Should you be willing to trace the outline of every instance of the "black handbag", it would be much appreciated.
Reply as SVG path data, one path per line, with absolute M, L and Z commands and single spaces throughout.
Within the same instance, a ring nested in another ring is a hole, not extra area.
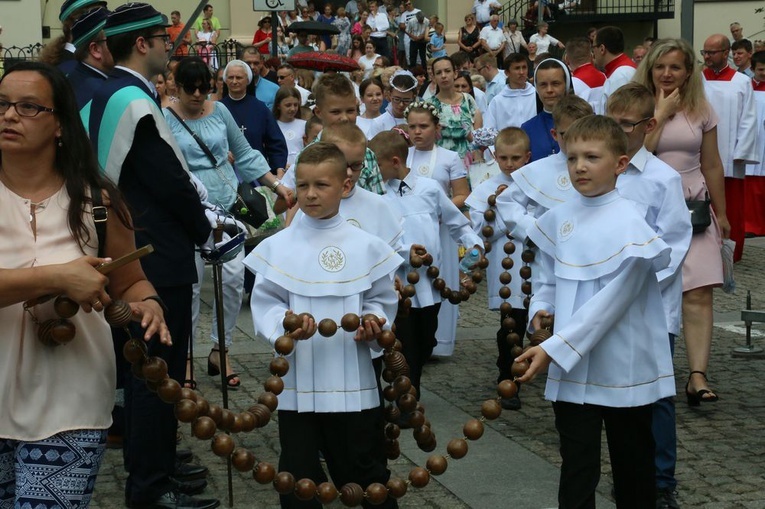
M 711 202 L 709 199 L 708 193 L 705 193 L 705 200 L 686 200 L 686 204 L 689 210 L 693 234 L 703 233 L 711 224 Z
M 208 158 L 219 175 L 224 182 L 236 192 L 236 199 L 230 210 L 231 214 L 237 219 L 248 224 L 254 228 L 258 228 L 269 218 L 268 213 L 268 205 L 264 196 L 257 192 L 255 186 L 248 182 L 240 181 L 235 189 L 221 171 L 214 155 L 201 138 L 193 131 L 189 127 L 172 108 L 167 108 L 188 132 L 198 144 Z

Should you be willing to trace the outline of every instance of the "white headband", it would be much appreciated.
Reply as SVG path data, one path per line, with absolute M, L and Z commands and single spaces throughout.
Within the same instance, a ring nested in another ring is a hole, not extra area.
M 241 60 L 231 60 L 226 66 L 223 73 L 223 78 L 224 82 L 227 81 L 228 72 L 231 67 L 240 66 L 244 69 L 247 75 L 249 85 L 252 81 L 253 77 L 251 68 L 247 63 Z
M 534 82 L 537 83 L 537 73 L 541 65 L 546 62 L 550 61 L 558 63 L 564 72 L 566 80 L 566 88 L 567 94 L 571 86 L 571 80 L 570 71 L 566 64 L 558 59 L 552 58 L 547 58 L 538 64 L 535 69 L 534 74 Z

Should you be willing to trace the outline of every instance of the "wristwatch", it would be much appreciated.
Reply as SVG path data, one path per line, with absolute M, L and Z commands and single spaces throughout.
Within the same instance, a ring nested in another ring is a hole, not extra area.
M 271 186 L 270 185 L 272 191 L 276 191 L 277 187 L 281 185 L 283 185 L 282 184 L 281 180 L 277 179 L 276 179 Z

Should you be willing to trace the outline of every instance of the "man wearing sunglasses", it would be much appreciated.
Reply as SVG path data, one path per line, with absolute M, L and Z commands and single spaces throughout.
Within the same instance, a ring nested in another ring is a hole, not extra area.
M 704 60 L 703 78 L 707 97 L 718 117 L 717 133 L 719 150 L 724 169 L 725 180 L 726 210 L 731 226 L 730 239 L 736 242 L 734 261 L 740 260 L 743 253 L 745 235 L 744 220 L 745 173 L 747 164 L 754 164 L 758 163 L 757 146 L 756 108 L 750 79 L 729 66 L 728 55 L 730 51 L 730 42 L 724 34 L 714 34 L 707 38 L 700 53 Z
M 170 50 L 170 36 L 166 33 L 167 19 L 147 3 L 130 3 L 119 7 L 109 15 L 103 29 L 116 67 L 83 110 L 83 119 L 101 166 L 108 177 L 117 184 L 134 213 L 133 218 L 137 246 L 152 244 L 155 252 L 141 261 L 142 268 L 158 292 L 158 296 L 167 308 L 167 323 L 173 342 L 172 347 L 160 347 L 156 337 L 147 342 L 149 353 L 165 360 L 170 378 L 182 381 L 185 377 L 186 354 L 191 330 L 192 285 L 196 282 L 195 246 L 204 244 L 210 235 L 211 227 L 180 151 L 159 107 L 159 100 L 150 79 L 165 70 Z M 125 492 L 127 507 L 161 507 L 209 509 L 219 506 L 217 499 L 198 499 L 185 494 L 201 491 L 205 486 L 206 467 L 178 463 L 176 452 L 177 423 L 172 408 L 150 392 L 143 381 L 131 376 L 129 369 L 125 382 L 125 410 L 124 459 L 128 475 Z

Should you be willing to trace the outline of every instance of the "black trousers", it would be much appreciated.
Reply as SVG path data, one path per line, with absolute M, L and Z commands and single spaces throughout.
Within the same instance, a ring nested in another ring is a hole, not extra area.
M 522 347 L 528 319 L 528 311 L 524 308 L 513 308 L 508 315 L 515 320 L 515 327 L 512 329 L 505 329 L 501 324 L 496 336 L 498 353 L 496 364 L 499 370 L 499 374 L 497 380 L 497 384 L 503 380 L 512 380 L 511 368 L 514 358 L 511 353 L 512 346 L 507 340 L 507 336 L 512 332 L 517 333 L 521 339 L 521 345 Z M 501 322 L 505 317 L 505 315 L 501 315 Z
M 602 428 L 605 423 L 608 446 L 612 469 L 617 509 L 642 509 L 656 507 L 654 452 L 654 441 L 652 433 L 652 405 L 624 408 L 617 408 L 586 404 L 582 405 L 563 402 L 554 402 L 555 424 L 560 436 L 560 450 L 562 461 L 558 499 L 560 509 L 595 509 L 595 492 L 600 476 L 601 438 Z
M 430 357 L 437 343 L 435 334 L 438 327 L 438 314 L 442 303 L 422 308 L 410 308 L 408 316 L 400 316 L 395 320 L 397 337 L 402 343 L 402 352 L 406 359 L 409 369 L 409 377 L 417 392 L 418 400 L 420 396 L 420 384 L 423 367 Z
M 162 402 L 154 392 L 149 391 L 144 381 L 137 378 L 128 369 L 125 381 L 125 429 L 123 455 L 128 476 L 125 489 L 126 499 L 133 503 L 147 503 L 153 501 L 173 487 L 168 477 L 175 471 L 177 421 L 173 412 L 173 405 Z M 155 288 L 169 310 L 165 317 L 173 342 L 172 346 L 161 345 L 157 336 L 153 337 L 148 344 L 150 355 L 161 357 L 167 362 L 169 376 L 180 382 L 185 378 L 185 368 L 188 343 L 191 333 L 191 313 L 192 291 L 191 285 L 174 287 Z M 133 336 L 141 339 L 143 334 L 138 327 Z
M 333 413 L 320 413 L 279 410 L 279 436 L 281 448 L 279 471 L 290 471 L 296 479 L 310 478 L 317 484 L 328 480 L 320 464 L 319 451 L 324 455 L 327 468 L 334 484 L 339 488 L 350 482 L 356 482 L 365 489 L 368 485 L 376 482 L 386 484 L 391 474 L 380 457 L 384 457 L 384 420 L 380 406 L 370 409 L 357 412 Z M 298 500 L 293 494 L 280 496 L 281 507 L 287 509 L 319 509 L 323 506 L 315 499 L 305 502 Z M 398 505 L 394 498 L 390 497 L 377 508 L 396 509 Z M 373 507 L 367 501 L 362 507 Z
M 391 58 L 390 49 L 387 36 L 385 37 L 370 37 L 369 39 L 373 44 L 375 48 L 376 53 L 389 59 Z
M 416 41 L 410 40 L 409 65 L 410 68 L 415 66 L 417 62 L 417 57 L 419 54 L 423 68 L 427 67 L 426 43 L 424 40 L 420 40 Z

